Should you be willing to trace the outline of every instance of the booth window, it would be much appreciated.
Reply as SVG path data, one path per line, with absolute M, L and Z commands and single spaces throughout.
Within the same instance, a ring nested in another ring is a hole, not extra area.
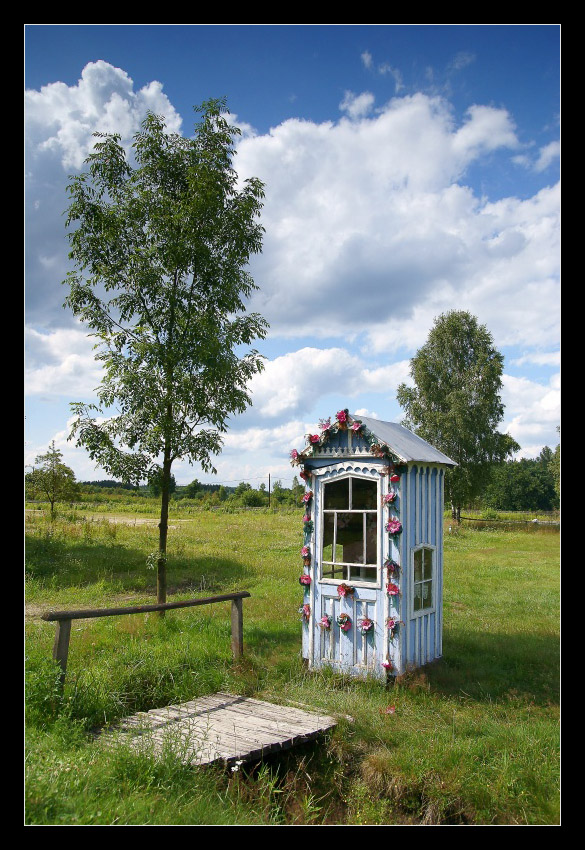
M 414 613 L 423 612 L 434 607 L 433 602 L 433 549 L 425 547 L 414 550 L 414 560 L 413 609 Z
M 355 477 L 346 477 L 323 484 L 323 516 L 321 562 L 322 577 L 345 581 L 377 582 L 378 576 L 378 485 L 376 481 Z

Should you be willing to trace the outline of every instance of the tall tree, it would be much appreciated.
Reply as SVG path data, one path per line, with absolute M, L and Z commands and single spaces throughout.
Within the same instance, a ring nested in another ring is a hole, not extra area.
M 502 384 L 503 358 L 494 346 L 491 334 L 475 317 L 464 311 L 451 311 L 436 318 L 426 342 L 410 362 L 410 373 L 415 386 L 399 385 L 396 398 L 406 413 L 404 424 L 456 461 L 458 466 L 447 473 L 446 480 L 446 494 L 451 504 L 453 518 L 459 520 L 462 506 L 479 494 L 488 477 L 491 466 L 503 461 L 521 447 L 508 435 L 497 432 L 497 426 L 502 420 L 504 410 L 500 395 Z
M 166 560 L 169 498 L 172 464 L 181 457 L 200 464 L 205 471 L 213 471 L 211 457 L 220 451 L 230 415 L 243 412 L 251 402 L 247 388 L 250 378 L 263 367 L 261 356 L 249 345 L 266 334 L 267 322 L 257 313 L 246 313 L 246 300 L 257 287 L 247 269 L 250 256 L 261 251 L 263 230 L 259 221 L 264 185 L 255 177 L 240 183 L 233 167 L 234 139 L 241 132 L 228 121 L 225 100 L 211 100 L 195 110 L 201 115 L 192 139 L 167 132 L 163 118 L 149 112 L 133 141 L 131 156 L 126 154 L 118 134 L 101 134 L 86 162 L 89 170 L 71 178 L 67 222 L 74 269 L 65 282 L 69 288 L 66 304 L 86 325 L 96 339 L 97 357 L 104 365 L 104 377 L 97 391 L 99 405 L 73 404 L 76 420 L 71 434 L 110 475 L 135 482 L 153 479 L 160 469 L 161 501 L 156 600 L 166 602 Z M 115 406 L 118 412 L 101 420 Z
M 34 495 L 41 494 L 49 501 L 51 517 L 55 515 L 55 504 L 59 501 L 69 501 L 78 497 L 79 489 L 73 470 L 62 462 L 63 454 L 55 447 L 55 443 L 53 440 L 46 453 L 35 457 L 35 465 L 32 471 L 26 475 L 25 482 L 29 493 Z

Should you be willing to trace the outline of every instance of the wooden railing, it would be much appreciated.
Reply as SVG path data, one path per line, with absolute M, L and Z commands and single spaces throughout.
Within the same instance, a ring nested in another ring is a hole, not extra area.
M 66 673 L 72 620 L 154 612 L 161 612 L 169 610 L 216 603 L 231 600 L 231 647 L 234 658 L 240 658 L 243 654 L 243 607 L 242 600 L 251 596 L 249 592 L 243 591 L 210 597 L 166 603 L 151 604 L 120 608 L 89 609 L 62 611 L 52 611 L 44 613 L 41 618 L 46 621 L 56 621 L 56 632 L 53 650 L 53 659 L 59 663 L 61 670 L 61 684 L 64 683 Z

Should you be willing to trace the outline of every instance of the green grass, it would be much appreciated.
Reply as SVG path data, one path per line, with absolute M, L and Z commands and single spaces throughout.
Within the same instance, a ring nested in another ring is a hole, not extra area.
M 173 600 L 246 589 L 253 595 L 244 601 L 245 659 L 235 666 L 230 657 L 229 603 L 181 610 L 164 616 L 145 615 L 73 621 L 66 689 L 60 694 L 51 656 L 55 625 L 38 619 L 43 610 L 154 602 L 155 573 L 148 567 L 157 545 L 157 525 L 121 525 L 64 514 L 51 523 L 37 513 L 27 525 L 27 750 L 26 823 L 39 825 L 290 824 L 555 824 L 559 822 L 558 686 L 559 536 L 549 530 L 463 527 L 445 538 L 444 640 L 442 660 L 402 677 L 390 690 L 375 681 L 357 681 L 324 672 L 308 673 L 300 658 L 299 585 L 302 515 L 259 510 L 228 513 L 201 511 L 171 529 L 169 537 L 169 587 Z M 297 701 L 343 717 L 329 738 L 236 772 L 185 769 L 171 750 L 158 762 L 123 749 L 107 754 L 93 740 L 90 730 L 132 713 L 222 689 L 275 701 Z

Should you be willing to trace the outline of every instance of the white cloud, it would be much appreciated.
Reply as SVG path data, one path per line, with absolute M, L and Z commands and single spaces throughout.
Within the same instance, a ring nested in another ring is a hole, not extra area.
M 63 212 L 69 203 L 66 188 L 69 173 L 80 171 L 94 143 L 92 135 L 95 131 L 120 133 L 127 149 L 148 110 L 165 115 L 169 132 L 180 132 L 181 119 L 162 90 L 162 84 L 154 81 L 134 92 L 133 82 L 126 72 L 102 60 L 86 65 L 77 84 L 69 87 L 62 82 L 55 82 L 36 90 L 28 90 L 25 95 L 26 182 L 26 221 L 27 243 L 26 269 L 27 279 L 27 322 L 52 321 L 61 324 L 71 320 L 61 309 L 64 296 L 60 284 L 69 269 Z
M 332 393 L 351 399 L 367 393 L 390 393 L 407 377 L 410 361 L 402 361 L 384 366 L 371 368 L 365 359 L 350 353 L 346 348 L 323 349 L 307 347 L 286 354 L 266 363 L 265 370 L 254 377 L 251 383 L 253 410 L 248 417 L 257 416 L 264 418 L 298 417 L 305 411 L 318 405 L 320 398 Z
M 350 91 L 346 91 L 343 99 L 339 106 L 340 110 L 347 113 L 351 119 L 357 119 L 362 118 L 371 112 L 375 99 L 373 94 L 369 92 L 364 92 L 358 95 Z
M 365 68 L 370 69 L 373 67 L 373 58 L 370 52 L 366 50 L 361 55 L 361 59 L 363 64 Z
M 542 172 L 560 156 L 560 142 L 554 141 L 540 149 L 538 158 L 534 167 L 537 172 Z
M 512 159 L 515 163 L 538 173 L 545 172 L 560 156 L 560 143 L 557 141 L 553 141 L 538 150 L 538 156 L 535 158 L 526 153 L 517 155 Z
M 88 397 L 99 383 L 102 376 L 101 368 L 94 358 L 93 341 L 82 328 L 60 329 L 50 332 L 40 332 L 33 329 L 26 329 L 25 336 L 27 351 L 25 366 L 25 393 L 30 396 L 66 396 L 77 400 Z
M 534 457 L 545 444 L 554 447 L 558 441 L 557 426 L 560 422 L 560 376 L 557 372 L 546 385 L 524 378 L 504 375 L 502 398 L 505 405 L 505 421 L 503 430 L 510 434 L 521 446 L 520 457 Z
M 555 351 L 553 352 L 532 352 L 513 359 L 510 364 L 517 366 L 520 366 L 528 364 L 532 364 L 540 366 L 560 366 L 560 351 Z
M 500 339 L 534 344 L 537 334 L 558 329 L 558 311 L 552 295 L 558 277 L 559 187 L 548 188 L 527 201 L 511 198 L 494 203 L 478 198 L 462 179 L 468 166 L 497 149 L 512 151 L 518 145 L 509 113 L 489 107 L 473 107 L 458 128 L 445 101 L 420 94 L 393 100 L 375 117 L 321 124 L 290 119 L 263 136 L 241 142 L 237 163 L 243 175 L 257 175 L 266 182 L 267 193 L 263 219 L 266 229 L 264 254 L 251 264 L 262 293 L 255 305 L 269 318 L 272 335 L 290 336 L 308 334 L 325 337 L 366 332 L 378 350 L 391 350 L 424 337 L 437 313 L 455 307 L 474 310 Z
M 181 120 L 162 90 L 162 85 L 155 80 L 134 93 L 132 80 L 126 72 L 100 59 L 86 65 L 76 86 L 69 86 L 59 81 L 42 87 L 40 91 L 28 90 L 25 95 L 26 136 L 29 155 L 33 160 L 47 151 L 57 152 L 64 170 L 79 170 L 93 145 L 92 136 L 93 131 L 120 133 L 124 141 L 128 142 L 148 110 L 166 115 L 169 131 L 180 132 Z

